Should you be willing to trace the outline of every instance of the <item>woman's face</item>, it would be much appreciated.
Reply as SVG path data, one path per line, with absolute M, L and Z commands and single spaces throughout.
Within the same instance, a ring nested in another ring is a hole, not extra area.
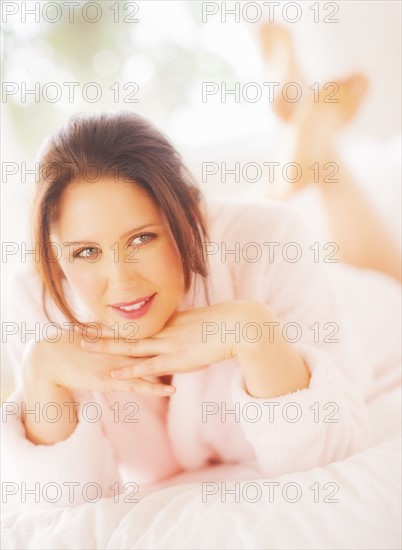
M 95 183 L 78 181 L 71 184 L 63 192 L 58 219 L 52 228 L 52 238 L 62 249 L 60 265 L 69 284 L 97 321 L 115 331 L 117 326 L 122 337 L 143 338 L 151 336 L 160 330 L 177 308 L 185 292 L 183 268 L 179 251 L 160 209 L 146 193 L 136 185 L 126 182 L 116 182 L 111 178 L 105 178 Z M 147 302 L 140 306 L 141 300 L 149 298 Z

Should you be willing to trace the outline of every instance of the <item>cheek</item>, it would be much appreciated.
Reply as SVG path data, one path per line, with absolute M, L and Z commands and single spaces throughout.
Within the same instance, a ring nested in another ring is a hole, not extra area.
M 79 269 L 78 266 L 72 266 L 70 265 L 63 269 L 65 275 L 68 282 L 72 288 L 84 303 L 88 304 L 96 300 L 100 293 L 101 293 L 100 284 L 95 274 L 94 270 L 88 269 Z
M 163 253 L 156 254 L 152 263 L 153 267 L 152 271 L 153 271 L 160 282 L 160 286 L 172 288 L 172 287 L 180 292 L 184 289 L 184 278 L 182 261 L 176 246 L 169 243 L 163 247 Z
M 180 256 L 179 252 L 175 246 L 170 245 L 166 251 L 165 264 L 167 272 L 170 280 L 175 287 L 179 287 L 184 286 L 184 282 L 183 265 Z

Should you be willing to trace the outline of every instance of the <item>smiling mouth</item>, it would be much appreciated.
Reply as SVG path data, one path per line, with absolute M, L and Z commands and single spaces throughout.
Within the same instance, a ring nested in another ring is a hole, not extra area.
M 154 297 L 155 293 L 146 297 L 130 302 L 125 302 L 113 304 L 110 306 L 114 309 L 124 312 L 131 312 L 139 310 Z

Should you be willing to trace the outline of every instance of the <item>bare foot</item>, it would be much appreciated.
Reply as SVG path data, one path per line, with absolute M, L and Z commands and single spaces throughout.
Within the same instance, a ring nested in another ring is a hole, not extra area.
M 290 195 L 311 183 L 317 175 L 317 165 L 323 175 L 324 164 L 334 162 L 334 141 L 339 131 L 353 119 L 368 89 L 368 78 L 364 74 L 356 73 L 342 80 L 337 80 L 325 85 L 326 90 L 320 88 L 317 94 L 307 96 L 292 120 L 295 130 L 295 145 L 293 157 L 293 161 L 301 167 L 301 178 L 292 184 L 288 191 Z M 310 167 L 315 165 L 316 169 Z
M 290 30 L 283 26 L 266 22 L 259 29 L 259 38 L 269 80 L 282 83 L 281 88 L 276 88 L 275 98 L 272 107 L 277 116 L 293 127 L 295 140 L 292 159 L 300 168 L 297 173 L 289 174 L 288 179 L 299 179 L 291 182 L 287 181 L 287 189 L 283 198 L 286 198 L 314 181 L 318 182 L 327 175 L 323 169 L 326 163 L 335 163 L 334 142 L 339 131 L 353 119 L 368 89 L 368 79 L 364 74 L 355 73 L 346 78 L 327 83 L 317 90 L 309 88 L 299 65 Z M 302 88 L 302 96 L 300 101 L 294 103 L 285 99 L 282 90 L 288 82 L 295 82 Z
M 282 85 L 280 89 L 276 88 L 274 101 L 272 105 L 274 113 L 285 122 L 289 122 L 292 118 L 296 109 L 296 104 L 285 100 L 282 94 L 283 86 L 290 82 L 296 82 L 302 86 L 304 81 L 303 76 L 300 71 L 296 56 L 290 31 L 284 26 L 271 23 L 264 23 L 259 29 L 259 38 L 268 76 L 270 82 L 280 82 Z

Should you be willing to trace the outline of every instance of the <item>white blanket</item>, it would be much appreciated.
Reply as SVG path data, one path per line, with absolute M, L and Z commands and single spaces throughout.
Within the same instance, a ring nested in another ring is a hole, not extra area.
M 8 511 L 3 504 L 3 531 L 2 548 L 7 549 L 184 549 L 228 548 L 233 549 L 400 549 L 401 534 L 400 465 L 400 392 L 398 387 L 383 393 L 370 403 L 373 447 L 342 462 L 272 479 L 259 479 L 255 464 L 215 466 L 207 470 L 184 474 L 127 498 L 139 500 L 133 503 L 111 498 L 69 509 Z

